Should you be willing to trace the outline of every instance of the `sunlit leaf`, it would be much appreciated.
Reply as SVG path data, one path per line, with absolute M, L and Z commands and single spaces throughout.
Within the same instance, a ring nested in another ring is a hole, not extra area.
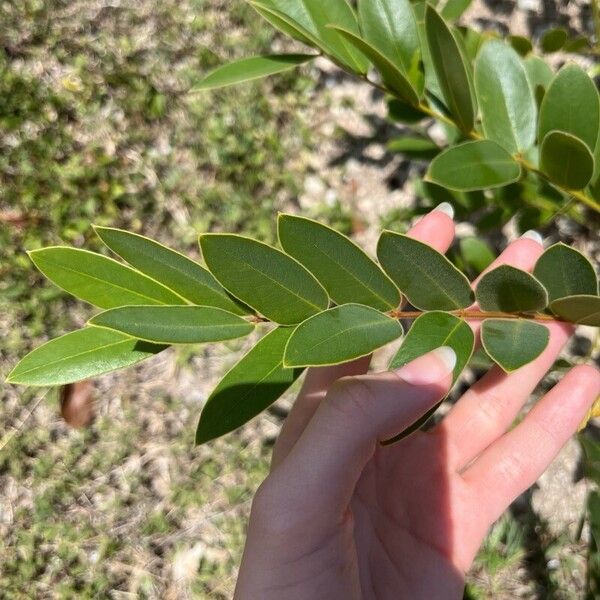
M 547 347 L 549 340 L 549 330 L 544 325 L 523 319 L 488 319 L 483 322 L 481 330 L 481 338 L 482 344 L 489 356 L 506 372 L 512 372 L 535 360 Z
M 34 386 L 48 386 L 63 385 L 97 376 L 119 369 L 131 366 L 164 350 L 167 346 L 153 344 L 135 339 L 117 332 L 95 327 L 88 327 L 65 335 L 50 341 L 34 350 L 23 358 L 8 376 L 7 381 L 10 383 Z
M 400 295 L 394 284 L 375 262 L 359 247 L 346 237 L 331 228 L 306 218 L 292 215 L 280 215 L 278 222 L 278 233 L 280 242 L 285 252 L 303 264 L 319 281 L 327 291 L 331 299 L 337 304 L 356 303 L 367 305 L 382 310 L 396 309 L 400 303 Z
M 413 306 L 422 310 L 454 310 L 468 307 L 473 302 L 473 295 L 467 278 L 444 256 L 428 245 L 407 236 L 384 230 L 379 240 L 377 251 L 380 264 Z
M 241 426 L 259 414 L 279 398 L 298 378 L 303 369 L 283 368 L 283 358 L 286 345 L 294 329 L 290 327 L 279 327 L 267 334 L 226 374 L 211 394 L 203 409 L 196 433 L 196 443 L 201 444 L 226 434 Z
M 372 308 L 356 304 L 345 304 L 320 313 L 306 320 L 297 327 L 291 337 L 286 348 L 284 360 L 284 366 L 314 366 L 340 364 L 366 355 L 400 337 L 403 332 L 399 322 Z
M 548 304 L 548 294 L 540 282 L 531 274 L 509 265 L 502 265 L 484 274 L 476 287 L 476 298 L 480 308 L 485 311 L 498 311 L 510 313 L 527 312 L 533 312 L 543 310 Z

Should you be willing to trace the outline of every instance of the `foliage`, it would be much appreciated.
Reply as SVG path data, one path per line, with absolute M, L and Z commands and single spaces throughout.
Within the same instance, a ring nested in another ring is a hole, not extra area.
M 552 246 L 539 259 L 533 275 L 511 266 L 501 265 L 484 273 L 473 290 L 467 277 L 436 249 L 405 235 L 384 230 L 377 245 L 377 263 L 341 233 L 310 219 L 281 213 L 277 222 L 283 251 L 253 239 L 233 234 L 206 234 L 199 237 L 206 268 L 149 239 L 119 230 L 99 230 L 103 242 L 112 250 L 127 257 L 126 249 L 136 248 L 130 255 L 137 269 L 101 255 L 82 250 L 59 247 L 41 249 L 31 255 L 36 265 L 49 279 L 74 296 L 106 310 L 94 316 L 84 328 L 49 342 L 25 356 L 7 377 L 10 383 L 42 386 L 70 383 L 134 364 L 165 349 L 167 345 L 218 342 L 249 335 L 257 327 L 275 326 L 225 377 L 208 400 L 198 428 L 197 441 L 205 441 L 231 431 L 266 408 L 292 384 L 305 367 L 343 363 L 367 355 L 404 335 L 400 319 L 419 318 L 391 365 L 398 366 L 432 349 L 432 344 L 452 346 L 458 358 L 455 380 L 471 358 L 475 339 L 465 320 L 482 319 L 482 343 L 489 357 L 508 373 L 539 357 L 548 344 L 549 334 L 543 322 L 557 319 L 600 327 L 598 280 L 588 259 L 567 245 Z M 173 276 L 181 266 L 199 276 L 185 281 Z M 418 310 L 403 309 L 402 297 Z

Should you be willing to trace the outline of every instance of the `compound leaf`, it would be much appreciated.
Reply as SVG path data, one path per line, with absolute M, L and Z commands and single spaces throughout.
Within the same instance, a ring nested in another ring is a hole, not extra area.
M 205 234 L 200 237 L 200 244 L 204 258 L 211 272 L 224 287 L 237 298 L 252 307 L 272 321 L 286 325 L 297 324 L 310 316 L 327 308 L 329 300 L 326 292 L 310 272 L 294 259 L 280 251 L 255 240 L 232 234 Z
M 89 324 L 115 330 L 139 339 L 151 342 L 170 344 L 191 344 L 223 341 L 246 336 L 253 331 L 254 325 L 236 315 L 218 308 L 194 306 L 128 306 L 111 309 L 99 314 L 90 319 Z
M 501 265 L 482 276 L 476 288 L 476 298 L 480 308 L 484 311 L 496 311 L 512 313 L 525 312 L 532 312 L 543 310 L 548 304 L 548 295 L 542 284 L 531 274 L 509 265 Z
M 426 176 L 427 180 L 447 188 L 457 191 L 472 191 L 504 186 L 517 181 L 521 175 L 521 167 L 507 151 L 495 142 L 488 140 L 478 140 L 464 143 L 450 148 L 440 154 L 432 161 Z
M 372 308 L 356 304 L 345 304 L 320 313 L 306 320 L 296 328 L 287 345 L 284 358 L 284 365 L 289 367 L 296 366 L 317 366 L 339 364 L 364 356 L 400 337 L 404 330 L 399 322 Z
M 456 381 L 469 361 L 474 350 L 474 334 L 469 325 L 463 320 L 453 315 L 443 312 L 434 311 L 423 314 L 415 320 L 390 364 L 389 369 L 397 369 L 441 346 L 451 346 L 457 354 L 457 363 L 453 373 L 453 381 Z
M 549 330 L 544 325 L 523 319 L 488 319 L 483 322 L 481 332 L 482 345 L 490 357 L 506 372 L 512 372 L 533 361 L 545 350 L 549 341 Z
M 550 306 L 551 311 L 560 318 L 572 323 L 591 326 L 600 327 L 600 297 L 596 295 L 578 295 L 559 299 L 552 302 Z
M 192 87 L 191 91 L 194 92 L 221 88 L 266 77 L 293 69 L 315 58 L 315 54 L 278 54 L 244 58 L 221 66 L 209 73 L 198 83 Z
M 533 146 L 536 138 L 536 128 L 537 108 L 534 96 L 528 81 L 526 71 L 521 59 L 515 50 L 505 43 L 498 40 L 488 40 L 481 49 L 475 62 L 475 87 L 481 112 L 483 129 L 487 138 L 496 142 L 511 153 L 524 152 Z
M 283 368 L 283 358 L 286 345 L 294 329 L 289 327 L 278 327 L 262 338 L 223 378 L 211 394 L 204 406 L 196 432 L 196 443 L 201 444 L 226 434 L 241 426 L 259 414 L 274 402 L 292 385 L 302 372 L 302 369 Z
M 446 105 L 456 120 L 459 127 L 465 132 L 470 132 L 474 126 L 477 109 L 472 80 L 469 68 L 454 33 L 444 20 L 431 5 L 427 5 L 425 16 L 425 25 L 429 52 Z
M 114 228 L 95 227 L 95 231 L 106 246 L 137 270 L 159 282 L 192 303 L 203 306 L 213 306 L 238 314 L 246 314 L 246 310 L 232 299 L 210 272 L 194 261 L 177 252 L 143 236 Z
M 153 344 L 135 339 L 117 332 L 95 327 L 88 327 L 52 340 L 37 348 L 23 358 L 8 376 L 7 381 L 10 383 L 34 386 L 48 386 L 63 385 L 90 378 L 133 365 L 164 350 L 167 346 Z
M 422 310 L 454 310 L 468 307 L 473 302 L 473 295 L 468 279 L 446 257 L 428 245 L 404 235 L 384 230 L 379 240 L 377 251 L 380 264 L 413 306 Z
M 84 250 L 65 247 L 50 247 L 30 252 L 29 255 L 36 266 L 48 279 L 67 292 L 100 308 L 111 308 L 124 305 L 157 304 L 186 304 L 184 299 L 154 280 L 112 259 Z
M 541 170 L 554 182 L 563 187 L 573 190 L 581 190 L 591 181 L 594 171 L 594 158 L 588 147 L 579 139 L 570 134 L 559 131 L 552 131 L 544 137 L 541 148 L 540 163 Z
M 279 216 L 278 223 L 279 240 L 285 252 L 296 259 L 310 271 L 324 287 L 333 301 L 338 304 L 354 303 L 363 304 L 381 310 L 396 309 L 400 303 L 400 295 L 398 290 L 390 279 L 370 257 L 347 237 L 329 227 L 307 218 L 285 214 Z
M 562 243 L 558 243 L 547 249 L 538 260 L 533 271 L 534 275 L 544 286 L 548 293 L 550 302 L 560 298 L 578 295 L 598 295 L 598 280 L 593 266 L 587 258 L 578 251 Z

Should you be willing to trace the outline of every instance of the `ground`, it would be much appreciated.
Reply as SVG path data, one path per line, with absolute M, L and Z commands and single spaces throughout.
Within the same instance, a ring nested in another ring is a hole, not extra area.
M 90 223 L 109 224 L 144 233 L 197 258 L 196 233 L 211 230 L 239 231 L 272 241 L 277 210 L 298 211 L 337 226 L 372 251 L 380 225 L 394 221 L 415 203 L 412 179 L 422 168 L 386 151 L 383 141 L 391 133 L 382 99 L 321 61 L 303 71 L 228 91 L 189 97 L 186 91 L 198 76 L 221 61 L 283 46 L 241 0 L 119 0 L 111 1 L 24 0 L 0 4 L 0 377 L 6 374 L 19 356 L 44 340 L 82 325 L 92 311 L 44 282 L 31 265 L 24 251 L 59 242 L 99 250 Z M 91 427 L 74 431 L 60 418 L 58 392 L 1 386 L 0 449 L 0 598 L 231 598 L 252 494 L 267 472 L 271 446 L 293 394 L 235 434 L 197 449 L 192 442 L 201 405 L 220 376 L 253 340 L 204 349 L 170 350 L 136 369 L 100 378 L 92 386 L 97 415 Z M 585 543 L 577 535 L 587 485 L 577 472 L 580 447 L 573 441 L 533 491 L 521 497 L 492 531 L 469 578 L 472 598 L 580 598 L 584 587 Z M 552 22 L 579 30 L 591 21 L 585 3 L 554 4 L 547 1 L 530 13 L 509 2 L 475 2 L 466 17 L 472 24 L 539 33 Z M 563 222 L 544 233 L 574 237 L 589 251 L 598 252 L 596 230 Z M 571 354 L 592 353 L 588 337 L 582 336 Z M 500 248 L 507 240 L 502 237 L 492 240 Z

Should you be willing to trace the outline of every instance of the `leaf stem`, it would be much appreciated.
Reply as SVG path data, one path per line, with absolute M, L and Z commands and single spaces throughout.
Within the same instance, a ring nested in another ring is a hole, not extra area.
M 539 321 L 558 322 L 563 321 L 551 315 L 543 313 L 515 313 L 491 312 L 476 310 L 470 310 L 444 311 L 455 316 L 466 319 L 479 320 L 494 318 L 499 319 L 526 319 Z M 391 317 L 399 319 L 415 319 L 430 311 L 409 311 L 396 310 L 386 313 Z

